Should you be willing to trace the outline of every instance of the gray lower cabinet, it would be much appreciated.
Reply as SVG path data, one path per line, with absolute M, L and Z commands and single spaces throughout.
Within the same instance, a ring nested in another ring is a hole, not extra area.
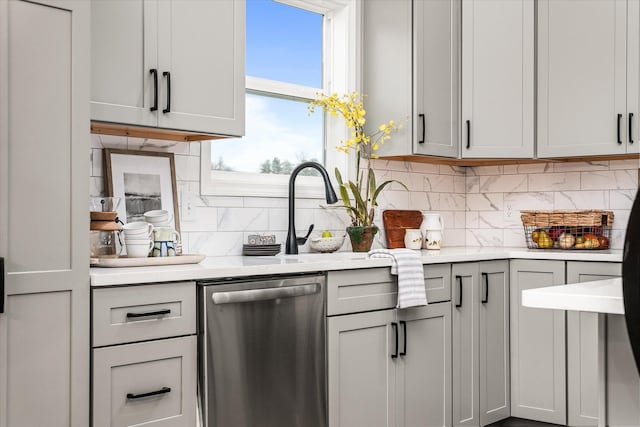
M 568 426 L 597 426 L 599 413 L 598 402 L 599 387 L 598 370 L 598 313 L 568 311 L 567 316 L 567 406 Z M 606 262 L 567 262 L 567 283 L 574 283 L 608 279 L 621 276 L 621 264 Z
M 89 369 L 90 357 L 89 334 L 89 287 L 87 198 L 88 194 L 87 149 L 90 136 L 88 107 L 90 55 L 90 8 L 88 2 L 71 0 L 0 0 L 0 257 L 4 259 L 0 290 L 0 427 L 86 427 L 89 421 Z
M 511 361 L 511 416 L 558 424 L 566 424 L 566 373 L 565 312 L 560 310 L 552 310 L 522 307 L 522 290 L 565 284 L 565 261 L 529 260 L 511 260 L 510 265 L 511 310 L 510 315 Z
M 382 427 L 395 425 L 396 412 L 395 385 L 395 371 L 391 356 L 395 351 L 394 337 L 395 333 L 391 326 L 395 319 L 395 309 L 332 317 L 328 319 L 327 329 L 328 365 L 328 387 L 329 425 L 333 427 L 344 427 L 359 426 Z
M 451 426 L 451 306 L 449 302 L 433 303 L 439 291 L 449 296 L 451 265 L 425 265 L 425 284 L 430 302 L 429 306 L 404 309 L 388 308 L 395 306 L 397 286 L 390 277 L 388 268 L 339 271 L 328 272 L 327 284 L 327 314 L 328 398 L 329 425 L 333 427 L 374 426 Z M 440 289 L 431 294 L 429 288 Z
M 195 282 L 177 282 L 143 285 L 96 288 L 92 290 L 92 427 L 118 426 L 123 427 L 136 426 L 191 427 L 196 425 L 197 351 L 196 333 Z
M 486 262 L 453 264 L 452 271 L 454 282 L 453 291 L 453 426 L 484 426 L 508 417 L 510 413 L 509 346 L 509 265 L 507 260 Z
M 185 337 L 93 349 L 93 427 L 126 426 L 137 426 L 190 427 L 196 425 L 196 336 Z
M 406 309 L 398 311 L 394 309 L 332 317 L 328 319 L 328 360 L 329 424 L 333 427 L 374 426 L 450 426 L 451 422 L 451 310 L 449 302 L 419 308 Z

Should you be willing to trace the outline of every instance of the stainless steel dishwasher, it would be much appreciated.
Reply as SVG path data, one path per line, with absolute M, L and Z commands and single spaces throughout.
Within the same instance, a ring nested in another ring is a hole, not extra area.
M 239 281 L 215 281 L 199 282 L 198 292 L 199 330 L 199 377 L 200 401 L 204 427 L 327 427 L 325 324 L 324 290 L 325 276 L 314 274 Z

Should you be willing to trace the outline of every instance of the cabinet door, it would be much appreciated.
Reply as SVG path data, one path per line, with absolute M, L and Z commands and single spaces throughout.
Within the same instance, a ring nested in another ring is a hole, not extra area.
M 121 426 L 178 427 L 196 426 L 196 336 L 185 337 L 93 349 L 93 427 Z
M 509 264 L 507 260 L 484 262 L 479 263 L 480 275 L 479 299 L 480 333 L 479 339 L 480 353 L 480 426 L 488 425 L 510 416 L 510 366 L 509 362 L 510 350 L 509 325 Z
M 398 427 L 426 426 L 450 426 L 452 409 L 451 392 L 452 371 L 451 366 L 451 303 L 432 304 L 423 308 L 411 308 L 397 311 L 401 334 L 400 351 L 397 373 L 397 397 Z
M 397 0 L 395 1 L 362 1 L 362 20 L 363 24 L 362 39 L 362 80 L 363 92 L 368 95 L 366 100 L 367 120 L 367 132 L 374 132 L 381 123 L 385 123 L 392 119 L 404 126 L 392 135 L 392 143 L 381 145 L 378 155 L 389 156 L 412 154 L 414 121 L 413 111 L 412 54 L 412 0 Z
M 572 426 L 592 426 L 598 424 L 598 394 L 599 390 L 598 367 L 598 313 L 568 311 L 567 316 L 567 362 L 568 424 Z M 621 263 L 593 262 L 567 262 L 567 283 L 576 283 L 607 279 L 621 276 Z
M 627 24 L 627 99 L 627 125 L 626 129 L 627 135 L 627 153 L 640 153 L 640 49 L 640 0 L 628 0 L 627 5 L 627 11 L 628 15 Z
M 470 0 L 462 2 L 462 144 L 462 157 L 533 157 L 534 125 L 534 0 Z
M 523 290 L 550 286 L 563 285 L 565 281 L 565 261 L 513 260 L 510 264 L 510 283 L 511 293 L 510 298 L 511 384 L 511 416 L 558 424 L 566 424 L 566 382 L 565 311 L 523 307 L 521 302 Z
M 91 120 L 150 126 L 157 126 L 158 111 L 152 111 L 156 92 L 152 70 L 158 73 L 157 52 L 157 33 L 158 5 L 157 0 L 113 0 L 109 1 L 93 0 L 91 4 Z
M 89 3 L 69 0 L 10 1 L 0 0 L 0 152 L 0 256 L 5 258 L 6 279 L 5 312 L 0 314 L 0 427 L 44 426 L 61 427 L 83 427 L 89 423 L 89 296 L 87 196 L 88 192 L 87 143 L 89 136 Z M 52 214 L 52 220 L 43 220 L 44 211 Z
M 453 330 L 453 426 L 479 426 L 479 400 L 478 395 L 480 390 L 479 383 L 479 350 L 478 339 L 479 335 L 478 296 L 478 263 L 462 263 L 453 265 L 452 273 L 453 279 L 453 290 L 452 294 L 453 314 L 452 318 Z
M 413 0 L 414 55 L 414 75 L 415 107 L 412 119 L 415 124 L 413 128 L 414 153 L 441 156 L 458 157 L 459 130 L 460 22 L 460 1 L 444 0 Z
M 538 5 L 538 115 L 537 152 L 539 157 L 597 155 L 604 154 L 621 154 L 626 152 L 626 110 L 627 0 L 539 0 Z M 620 142 L 617 135 L 618 115 L 620 115 Z
M 395 363 L 391 356 L 398 351 L 397 342 L 398 332 L 396 328 L 391 326 L 395 319 L 396 309 L 332 317 L 327 320 L 327 331 L 329 424 L 333 427 L 376 426 L 384 427 L 394 425 L 396 417 L 395 398 Z
M 240 136 L 244 135 L 245 73 L 245 2 L 233 0 L 203 1 L 198 0 L 168 0 L 159 2 L 158 57 L 160 76 L 160 101 L 158 123 L 160 127 L 218 134 Z

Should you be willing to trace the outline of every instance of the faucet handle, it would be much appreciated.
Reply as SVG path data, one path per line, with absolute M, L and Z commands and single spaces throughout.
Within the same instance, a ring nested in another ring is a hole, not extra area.
M 299 245 L 304 245 L 308 239 L 311 233 L 314 228 L 314 224 L 311 224 L 305 237 L 299 237 L 296 239 L 296 243 Z

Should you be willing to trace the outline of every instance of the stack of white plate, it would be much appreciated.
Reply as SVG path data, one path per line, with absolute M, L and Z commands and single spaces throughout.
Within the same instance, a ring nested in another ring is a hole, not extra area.
M 243 255 L 248 256 L 270 256 L 278 254 L 281 250 L 281 244 L 269 244 L 255 245 L 243 244 Z

